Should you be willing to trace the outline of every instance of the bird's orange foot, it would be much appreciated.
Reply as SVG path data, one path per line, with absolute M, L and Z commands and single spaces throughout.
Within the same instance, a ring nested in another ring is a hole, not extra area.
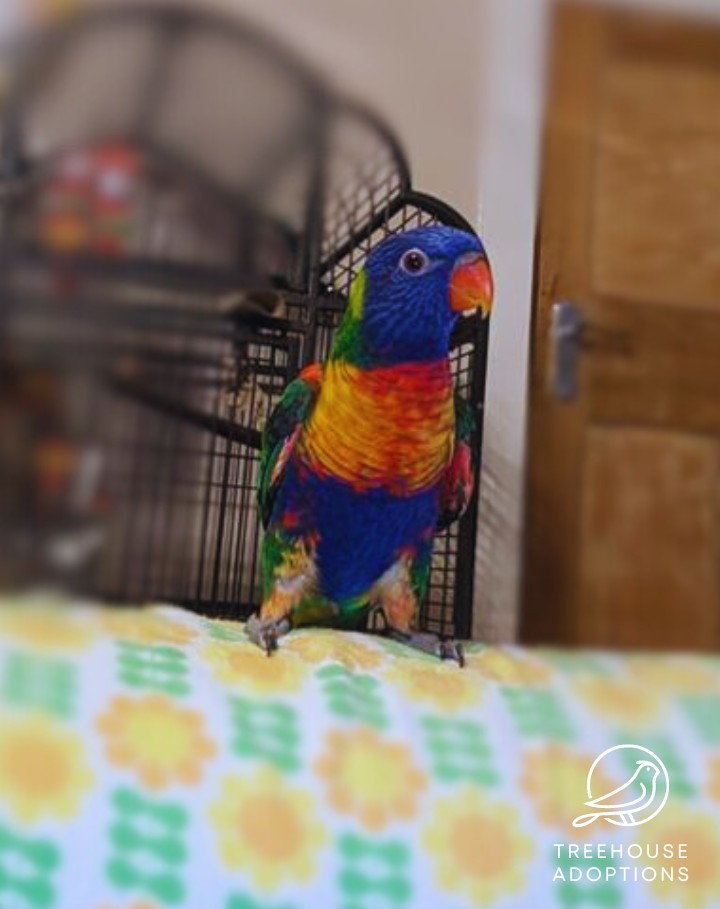
M 442 638 L 435 633 L 415 632 L 403 632 L 389 627 L 385 633 L 393 639 L 415 649 L 438 656 L 442 660 L 452 660 L 458 663 L 460 668 L 465 667 L 465 658 L 463 644 L 450 638 Z
M 278 647 L 278 639 L 291 630 L 291 623 L 288 618 L 274 619 L 262 619 L 258 614 L 254 614 L 246 621 L 245 630 L 249 639 L 266 652 L 269 657 Z

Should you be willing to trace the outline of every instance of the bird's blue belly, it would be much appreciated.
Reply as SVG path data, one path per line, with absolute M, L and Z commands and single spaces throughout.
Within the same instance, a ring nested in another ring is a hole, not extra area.
M 297 522 L 291 533 L 299 536 L 314 535 L 321 590 L 324 595 L 338 604 L 366 593 L 404 549 L 426 548 L 435 526 L 438 513 L 438 486 L 406 497 L 397 497 L 382 489 L 358 492 L 342 481 L 305 472 L 300 478 L 297 464 L 291 463 L 273 512 L 273 523 L 279 522 L 288 510 L 294 512 Z

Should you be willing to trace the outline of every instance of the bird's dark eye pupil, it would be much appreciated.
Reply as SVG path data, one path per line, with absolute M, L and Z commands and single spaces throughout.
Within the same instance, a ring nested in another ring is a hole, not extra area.
M 422 271 L 426 263 L 425 255 L 418 251 L 411 251 L 406 253 L 403 260 L 403 265 L 408 272 L 415 273 Z

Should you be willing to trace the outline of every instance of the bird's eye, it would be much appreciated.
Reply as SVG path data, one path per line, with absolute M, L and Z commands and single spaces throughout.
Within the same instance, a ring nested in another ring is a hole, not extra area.
M 403 254 L 400 263 L 401 268 L 410 275 L 417 275 L 423 273 L 427 268 L 429 264 L 429 260 L 427 256 L 422 250 L 416 249 L 411 249 Z

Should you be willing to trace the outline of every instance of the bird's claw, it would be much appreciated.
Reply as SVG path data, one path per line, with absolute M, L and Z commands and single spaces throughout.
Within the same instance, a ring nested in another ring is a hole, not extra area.
M 438 654 L 442 660 L 453 660 L 457 662 L 460 668 L 465 668 L 465 656 L 463 644 L 450 638 L 438 640 Z
M 258 614 L 254 614 L 246 621 L 245 630 L 249 639 L 263 650 L 269 657 L 278 647 L 278 639 L 290 630 L 291 625 L 288 619 L 274 620 L 262 620 Z
M 269 627 L 262 632 L 261 637 L 261 641 L 268 657 L 278 648 L 278 635 L 275 627 Z
M 389 628 L 386 633 L 393 639 L 403 643 L 410 647 L 426 653 L 433 654 L 443 660 L 452 660 L 458 663 L 460 668 L 465 667 L 465 657 L 463 645 L 451 638 L 442 638 L 436 634 L 425 632 L 414 632 L 406 633 Z

